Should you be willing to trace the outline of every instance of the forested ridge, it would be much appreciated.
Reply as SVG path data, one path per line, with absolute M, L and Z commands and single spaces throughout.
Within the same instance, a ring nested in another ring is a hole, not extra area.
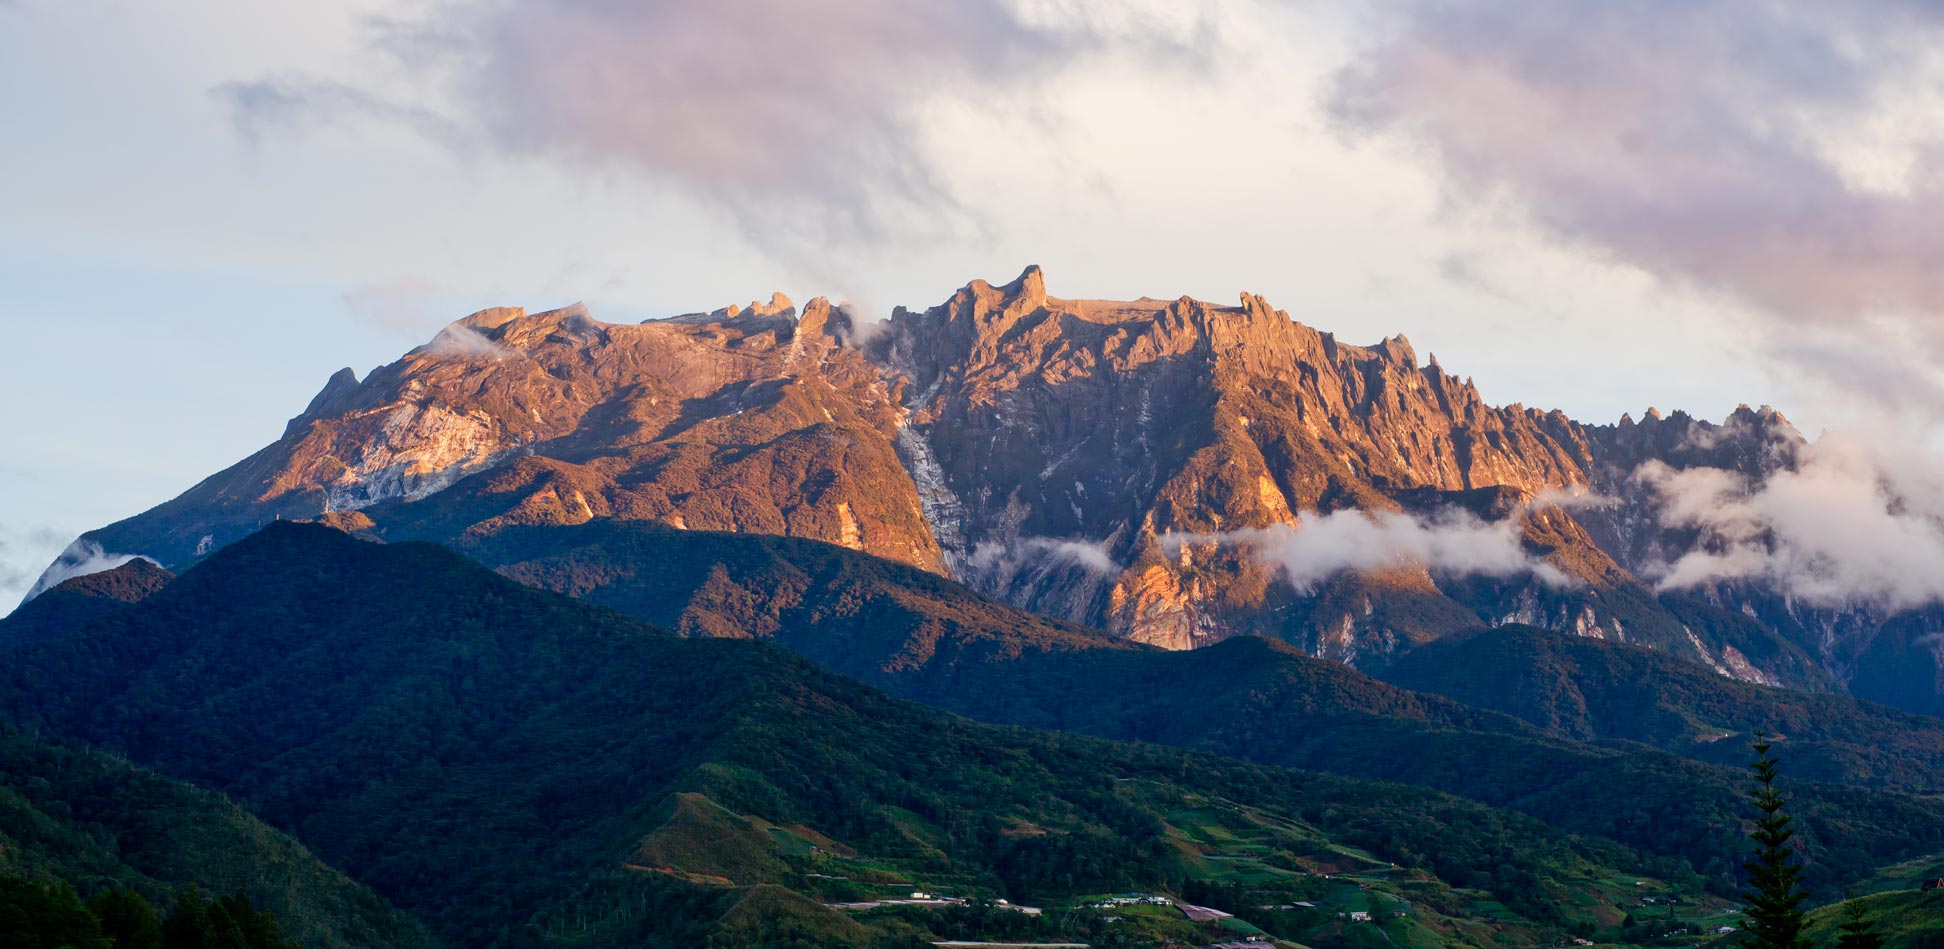
M 1023 900 L 1180 883 L 1195 872 L 1167 831 L 1170 810 L 1203 800 L 1227 821 L 1272 821 L 1430 873 L 1442 886 L 1489 890 L 1534 928 L 1567 925 L 1553 895 L 1618 866 L 1678 879 L 1686 870 L 1618 844 L 1564 835 L 1534 820 L 1424 790 L 1269 768 L 1164 747 L 970 723 L 821 670 L 771 644 L 679 637 L 605 609 L 518 585 L 437 546 L 366 544 L 324 527 L 284 524 L 225 549 L 148 600 L 68 638 L 16 648 L 0 673 L 0 707 L 16 720 L 97 743 L 164 772 L 220 789 L 458 944 L 516 944 L 551 936 L 599 941 L 641 931 L 640 905 L 674 898 L 662 878 L 626 868 L 636 847 L 667 822 L 670 796 L 688 792 L 776 826 L 801 826 L 852 851 L 956 880 L 970 891 Z M 734 884 L 806 885 L 798 870 L 760 869 Z

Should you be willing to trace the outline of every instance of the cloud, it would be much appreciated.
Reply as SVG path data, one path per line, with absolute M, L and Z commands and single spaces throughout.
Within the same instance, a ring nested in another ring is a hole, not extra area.
M 28 589 L 37 577 L 49 554 L 58 549 L 66 539 L 72 535 L 47 527 L 36 527 L 23 529 L 0 525 L 0 591 L 22 591 Z
M 361 321 L 373 326 L 396 332 L 416 334 L 422 332 L 427 323 L 435 321 L 435 314 L 444 311 L 442 288 L 428 281 L 413 277 L 401 277 L 387 281 L 364 285 L 345 293 L 342 298 L 347 309 Z
M 1677 470 L 1655 460 L 1642 465 L 1632 477 L 1652 490 L 1662 527 L 1696 531 L 1700 542 L 1674 562 L 1652 572 L 1659 590 L 1682 589 L 1715 582 L 1743 580 L 1766 583 L 1804 602 L 1825 607 L 1864 605 L 1893 611 L 1944 600 L 1944 480 L 1934 459 L 1884 452 L 1879 443 L 1847 434 L 1830 434 L 1798 451 L 1795 464 L 1755 482 L 1734 471 L 1703 467 Z
M 1488 522 L 1456 507 L 1430 516 L 1355 510 L 1306 515 L 1295 525 L 1278 525 L 1211 535 L 1171 534 L 1162 537 L 1164 549 L 1177 552 L 1183 544 L 1214 543 L 1246 547 L 1264 562 L 1277 567 L 1296 591 L 1307 594 L 1328 578 L 1343 572 L 1420 568 L 1432 573 L 1450 576 L 1480 575 L 1502 577 L 1528 573 L 1550 586 L 1574 586 L 1574 582 L 1557 569 L 1525 551 L 1519 517 Z
M 457 145 L 467 140 L 464 130 L 431 109 L 403 104 L 350 84 L 301 76 L 283 76 L 221 83 L 210 89 L 210 95 L 227 106 L 235 132 L 246 141 L 256 145 L 271 135 L 320 126 L 340 126 L 375 118 L 407 127 L 431 139 Z
M 482 359 L 497 360 L 509 356 L 512 352 L 473 327 L 456 322 L 446 326 L 425 345 L 413 351 L 414 354 L 439 356 L 463 359 Z
M 112 569 L 136 559 L 154 560 L 143 555 L 106 552 L 98 543 L 84 539 L 77 539 L 65 549 L 57 559 L 42 572 L 39 578 L 29 590 L 23 602 L 30 600 L 66 580 Z
M 988 541 L 979 543 L 970 555 L 968 566 L 980 572 L 1008 576 L 1027 563 L 1051 564 L 1077 567 L 1097 577 L 1113 576 L 1123 569 L 1108 553 L 1104 542 L 1092 542 L 1033 536 L 1026 536 L 1004 543 Z
M 1541 490 L 1526 507 L 1548 505 L 1568 511 L 1609 508 L 1620 503 L 1619 499 L 1598 492 L 1584 485 L 1572 485 L 1567 487 L 1549 487 Z
M 1795 331 L 1821 329 L 1871 339 L 1875 367 L 1899 359 L 1935 393 L 1944 383 L 1935 366 L 1944 364 L 1944 214 L 1944 123 L 1935 118 L 1944 99 L 1943 7 L 1916 0 L 1865 0 L 1843 4 L 1557 0 L 1423 0 L 1381 24 L 1381 39 L 1337 76 L 1328 103 L 1341 130 L 1392 133 L 1430 148 L 1447 174 L 1449 197 L 1459 205 L 1511 204 L 1545 231 L 1676 284 L 1729 294 Z M 1784 345 L 1771 354 L 1826 369 L 1854 385 L 1867 380 L 1841 365 L 1819 366 L 1816 350 Z M 1884 346 L 1902 334 L 1918 348 Z
M 1157 2 L 990 0 L 914 3 L 903 0 L 739 0 L 707 4 L 674 0 L 462 0 L 428 5 L 425 17 L 373 21 L 373 45 L 398 63 L 405 87 L 379 92 L 345 79 L 286 77 L 229 82 L 213 91 L 229 104 L 240 134 L 253 140 L 273 130 L 361 116 L 407 125 L 456 147 L 623 169 L 679 186 L 727 211 L 758 241 L 884 240 L 959 231 L 977 223 L 940 168 L 940 151 L 952 145 L 931 141 L 926 116 L 942 104 L 973 109 L 1039 108 L 1041 86 L 1094 55 L 1131 50 L 1193 63 L 1208 61 L 1211 30 L 1199 14 Z

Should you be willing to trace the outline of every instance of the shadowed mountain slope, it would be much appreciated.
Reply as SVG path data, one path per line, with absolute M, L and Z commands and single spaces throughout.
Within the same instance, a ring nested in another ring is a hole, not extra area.
M 0 669 L 0 708 L 19 721 L 114 748 L 166 773 L 222 789 L 459 944 L 696 944 L 712 928 L 762 915 L 732 909 L 770 883 L 812 898 L 792 904 L 842 945 L 850 931 L 814 901 L 854 888 L 820 866 L 868 857 L 911 877 L 944 879 L 967 891 L 1035 898 L 1179 883 L 1207 863 L 1178 846 L 1177 811 L 1271 835 L 1299 867 L 1310 848 L 1356 846 L 1423 873 L 1424 899 L 1464 912 L 1451 886 L 1482 887 L 1529 919 L 1511 921 L 1521 940 L 1558 930 L 1618 867 L 1682 870 L 1609 842 L 1568 837 L 1529 819 L 1427 791 L 1244 764 L 1167 748 L 976 724 L 889 697 L 759 642 L 679 638 L 606 609 L 515 584 L 437 546 L 368 544 L 316 525 L 280 524 L 221 551 L 142 604 L 61 639 L 15 648 Z
M 1563 739 L 1501 713 L 1397 687 L 1271 641 L 1245 637 L 1186 653 L 1139 647 L 987 601 L 949 581 L 815 542 L 664 530 L 648 525 L 598 524 L 517 530 L 472 541 L 463 549 L 510 576 L 627 610 L 697 636 L 758 635 L 898 694 L 988 721 L 1072 730 L 1111 738 L 1166 743 L 1269 764 L 1418 784 L 1531 814 L 1567 830 L 1613 838 L 1653 853 L 1687 859 L 1726 888 L 1742 860 L 1745 781 L 1741 768 L 1693 761 L 1636 745 L 1601 746 Z M 1944 803 L 1907 794 L 1831 784 L 1799 788 L 1800 818 L 1819 882 L 1857 877 L 1896 854 L 1915 854 L 1944 841 Z M 1886 745 L 1882 764 L 1914 782 L 1926 764 L 1927 719 L 1878 718 L 1905 727 L 1908 750 Z M 1884 785 L 1876 772 L 1845 773 L 1837 763 L 1821 777 Z
M 1742 683 L 1649 650 L 1518 626 L 1508 626 L 1446 637 L 1407 653 L 1382 673 L 1386 681 L 1512 715 L 1562 737 L 1587 740 L 1615 739 L 1651 745 L 1696 758 L 1730 765 L 1744 763 L 1752 733 L 1766 730 L 1778 743 L 1794 776 L 1934 793 L 1944 789 L 1944 721 L 1838 695 L 1812 694 Z
M 85 894 L 130 886 L 162 906 L 192 883 L 213 894 L 241 891 L 276 914 L 284 933 L 306 947 L 431 946 L 433 941 L 419 924 L 320 860 L 297 841 L 266 826 L 220 794 L 186 785 L 95 751 L 33 737 L 0 722 L 0 874 L 72 885 Z
M 10 614 L 0 618 L 0 647 L 55 637 L 82 626 L 143 599 L 166 586 L 175 574 L 139 557 L 112 569 L 68 579 L 24 603 Z
M 1778 412 L 1741 406 L 1718 424 L 1676 412 L 1589 426 L 1555 411 L 1486 404 L 1476 387 L 1398 337 L 1352 346 L 1245 292 L 1230 307 L 1187 298 L 1114 301 L 1057 298 L 1036 266 L 1001 286 L 978 279 L 926 310 L 900 309 L 866 334 L 823 299 L 798 309 L 786 299 L 638 324 L 603 324 L 579 306 L 537 313 L 501 308 L 476 312 L 362 381 L 348 369 L 333 377 L 276 442 L 154 509 L 86 534 L 84 543 L 180 568 L 275 519 L 324 517 L 347 530 L 452 543 L 514 527 L 610 520 L 821 540 L 955 578 L 990 598 L 1145 644 L 1185 650 L 1248 634 L 1283 640 L 1306 653 L 1373 671 L 1412 646 L 1479 626 L 1519 623 L 1642 646 L 1750 682 L 1847 693 L 1929 713 L 1944 707 L 1944 606 L 1914 601 L 1874 606 L 1862 592 L 1838 590 L 1811 603 L 1780 580 L 1753 576 L 1663 585 L 1677 563 L 1743 543 L 1697 526 L 1666 495 L 1684 475 L 1745 498 L 1809 465 L 1813 447 Z M 1889 515 L 1908 502 L 1870 486 Z

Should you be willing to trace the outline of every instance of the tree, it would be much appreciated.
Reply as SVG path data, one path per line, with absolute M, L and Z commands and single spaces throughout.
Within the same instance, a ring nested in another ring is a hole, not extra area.
M 192 883 L 177 897 L 175 904 L 165 919 L 163 925 L 166 949 L 209 949 L 208 938 L 210 924 L 206 903 L 198 887 Z
M 1868 918 L 1861 899 L 1850 899 L 1844 906 L 1842 923 L 1838 926 L 1839 934 L 1835 949 L 1883 949 L 1885 942 L 1883 936 L 1874 931 L 1874 922 Z
M 1758 815 L 1754 830 L 1748 835 L 1758 845 L 1754 857 L 1743 866 L 1749 876 L 1747 889 L 1743 895 L 1748 904 L 1745 916 L 1751 949 L 1808 949 L 1808 941 L 1801 935 L 1806 918 L 1801 906 L 1809 898 L 1801 883 L 1802 867 L 1790 842 L 1794 836 L 1791 817 L 1785 812 L 1786 801 L 1774 785 L 1780 764 L 1770 753 L 1772 746 L 1765 734 L 1758 733 L 1752 747 L 1759 757 L 1750 766 L 1758 782 L 1751 797 Z
M 0 877 L 0 946 L 23 949 L 105 949 L 109 944 L 101 936 L 93 918 L 81 903 L 72 887 L 64 883 L 44 885 L 13 877 Z
M 162 923 L 153 906 L 135 890 L 125 888 L 98 893 L 88 901 L 88 909 L 99 922 L 102 933 L 119 949 L 164 949 Z

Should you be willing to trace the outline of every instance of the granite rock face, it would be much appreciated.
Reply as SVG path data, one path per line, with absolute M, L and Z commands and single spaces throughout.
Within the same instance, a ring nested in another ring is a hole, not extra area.
M 1241 632 L 1267 632 L 1263 611 L 1287 609 L 1290 596 L 1258 561 L 1213 541 L 1166 549 L 1170 535 L 1207 536 L 1295 523 L 1302 511 L 1398 510 L 1487 486 L 1533 496 L 1586 484 L 1592 454 L 1582 429 L 1560 414 L 1486 406 L 1471 385 L 1418 360 L 1402 336 L 1371 347 L 1352 346 L 1294 321 L 1255 295 L 1227 308 L 1190 299 L 1119 302 L 1051 298 L 1036 267 L 1002 288 L 977 281 L 923 314 L 899 310 L 867 349 L 908 396 L 907 455 L 945 501 L 929 507 L 951 567 L 975 587 L 1044 612 L 1171 648 L 1188 648 Z M 1395 570 L 1363 584 L 1421 593 L 1433 591 L 1427 578 Z
M 579 523 L 597 517 L 653 520 L 693 529 L 783 534 L 822 540 L 932 569 L 941 569 L 940 551 L 922 515 L 916 490 L 892 448 L 899 416 L 875 368 L 838 340 L 850 323 L 820 298 L 801 313 L 780 294 L 767 303 L 635 325 L 601 324 L 578 306 L 531 315 L 517 309 L 484 310 L 448 326 L 431 342 L 358 382 L 348 369 L 334 377 L 278 441 L 164 505 L 90 535 L 178 565 L 279 518 L 331 517 L 349 526 L 396 519 L 455 534 L 511 524 Z
M 1190 299 L 1072 300 L 1049 296 L 1043 272 L 1032 267 L 1002 287 L 975 280 L 942 304 L 862 329 L 822 298 L 798 310 L 787 298 L 628 326 L 598 322 L 581 306 L 531 314 L 514 308 L 480 311 L 362 381 L 349 370 L 336 374 L 277 442 L 153 510 L 89 534 L 83 540 L 177 568 L 278 518 L 318 518 L 378 538 L 456 541 L 518 526 L 640 519 L 686 529 L 795 536 L 838 544 L 956 578 L 997 599 L 1145 643 L 1185 650 L 1246 633 L 1284 639 L 1314 654 L 1369 668 L 1452 630 L 1515 622 L 1650 647 L 1742 680 L 1871 694 L 1921 709 L 1944 693 L 1944 611 L 1810 606 L 1754 581 L 1654 590 L 1667 564 L 1710 541 L 1695 530 L 1664 524 L 1642 468 L 1713 469 L 1755 482 L 1798 465 L 1806 440 L 1773 410 L 1741 408 L 1719 425 L 1678 413 L 1586 426 L 1556 411 L 1485 404 L 1474 386 L 1394 336 L 1369 347 L 1346 344 L 1245 292 L 1232 307 Z M 1399 555 L 1314 550 L 1326 527 Z

